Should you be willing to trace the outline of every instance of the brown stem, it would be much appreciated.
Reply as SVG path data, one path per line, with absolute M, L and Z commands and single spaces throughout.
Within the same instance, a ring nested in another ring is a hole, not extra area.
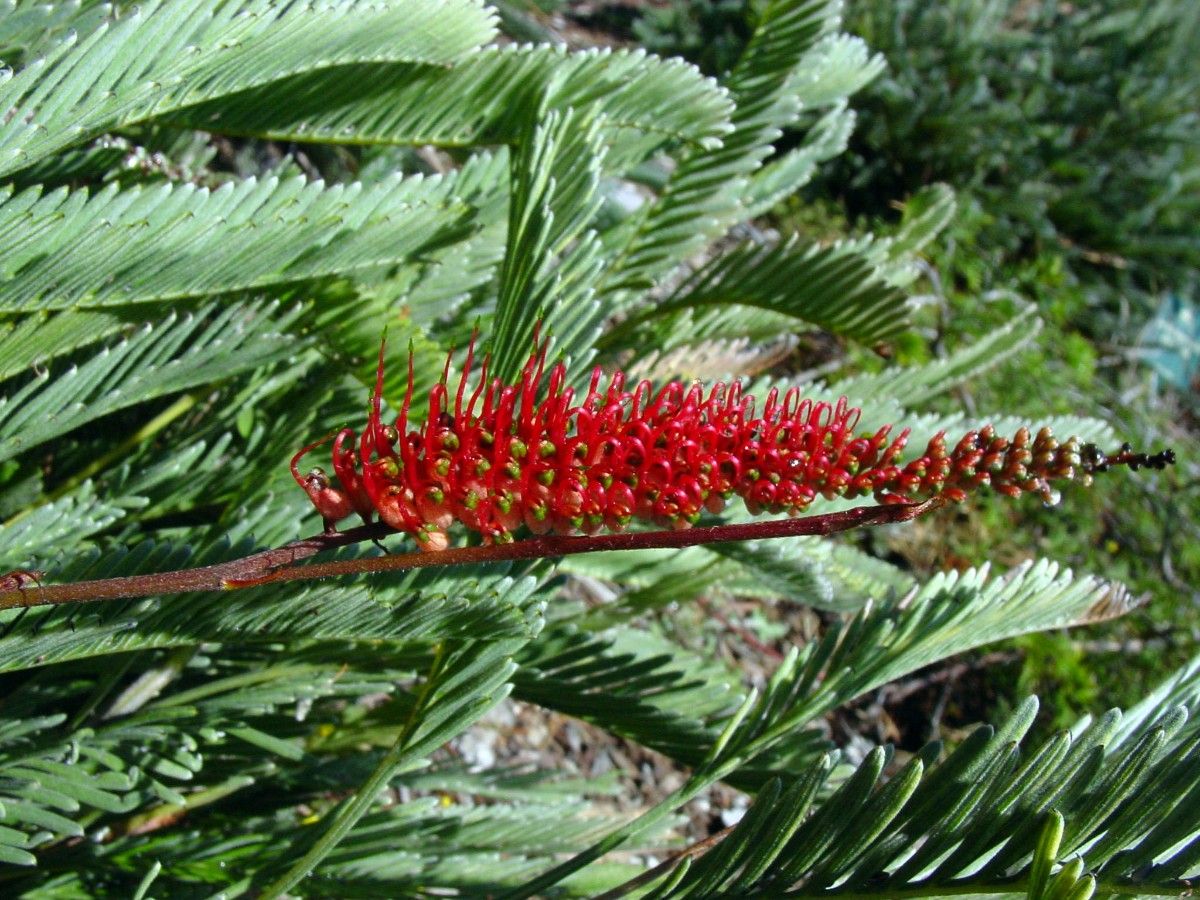
M 784 655 L 774 648 L 762 642 L 747 629 L 736 624 L 716 608 L 704 597 L 699 597 L 699 606 L 704 614 L 714 619 L 728 631 L 736 635 L 748 646 L 753 650 L 777 661 L 784 660 Z
M 298 581 L 346 575 L 515 560 L 550 558 L 604 551 L 687 547 L 704 544 L 807 535 L 825 535 L 857 528 L 908 521 L 947 502 L 938 497 L 922 503 L 860 507 L 814 516 L 681 530 L 578 536 L 548 535 L 510 543 L 336 561 L 297 566 L 298 561 L 330 549 L 379 538 L 395 533 L 379 523 L 338 533 L 322 534 L 226 563 L 164 573 L 44 586 L 38 581 L 11 576 L 1 582 L 0 610 L 101 600 L 244 588 L 270 582 Z
M 734 831 L 735 826 L 729 826 L 691 845 L 649 870 L 620 885 L 593 898 L 593 900 L 616 900 L 652 883 L 673 870 L 685 859 L 699 859 L 717 846 Z
M 324 551 L 386 536 L 395 532 L 379 523 L 336 533 L 321 534 L 225 563 L 208 566 L 147 575 L 124 577 L 47 586 L 41 583 L 42 572 L 14 571 L 0 579 L 0 610 L 44 605 L 225 589 L 226 582 L 251 581 L 269 576 L 272 572 Z

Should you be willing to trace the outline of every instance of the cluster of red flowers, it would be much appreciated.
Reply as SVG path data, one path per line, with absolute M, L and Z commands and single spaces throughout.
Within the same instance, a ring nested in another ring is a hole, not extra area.
M 486 359 L 473 390 L 473 344 L 452 400 L 447 373 L 431 391 L 424 423 L 411 429 L 412 377 L 395 427 L 382 422 L 383 349 L 369 421 L 360 441 L 349 428 L 335 435 L 332 457 L 339 488 L 318 468 L 301 477 L 296 464 L 316 443 L 293 457 L 291 470 L 324 518 L 327 530 L 355 511 L 368 522 L 376 512 L 390 527 L 414 535 L 424 549 L 442 549 L 448 545 L 447 529 L 457 520 L 489 541 L 506 541 L 523 525 L 535 534 L 621 531 L 635 518 L 663 528 L 688 529 L 706 512 L 718 513 L 737 495 L 751 512 L 800 514 L 817 498 L 874 496 L 879 503 L 904 503 L 936 497 L 962 501 L 967 492 L 984 485 L 1011 496 L 1033 491 L 1050 503 L 1057 499 L 1051 480 L 1084 478 L 1114 462 L 1159 467 L 1171 461 L 1169 452 L 1150 457 L 1128 453 L 1110 458 L 1075 438 L 1059 443 L 1047 428 L 1034 435 L 1021 428 L 1012 439 L 996 435 L 991 426 L 965 434 L 952 448 L 939 433 L 917 459 L 901 462 L 909 431 L 891 437 L 891 425 L 863 437 L 854 434 L 860 413 L 843 398 L 834 405 L 802 399 L 798 389 L 769 392 L 760 411 L 738 382 L 704 387 L 671 382 L 656 392 L 646 380 L 627 390 L 625 375 L 594 372 L 587 393 L 577 402 L 561 362 L 546 372 L 546 345 L 534 349 L 516 384 L 489 377 Z

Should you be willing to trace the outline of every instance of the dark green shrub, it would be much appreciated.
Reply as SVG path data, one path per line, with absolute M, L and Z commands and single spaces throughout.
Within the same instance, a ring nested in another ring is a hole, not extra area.
M 888 215 L 887 204 L 933 181 L 947 181 L 979 203 L 989 219 L 971 234 L 995 267 L 1043 253 L 1066 255 L 1077 275 L 1118 281 L 1118 274 L 1144 289 L 1182 284 L 1200 263 L 1200 242 L 1194 224 L 1200 211 L 1200 116 L 1194 99 L 1200 94 L 1200 11 L 1190 0 L 1103 0 L 1078 4 L 997 0 L 929 3 L 918 0 L 858 0 L 850 5 L 850 27 L 888 60 L 888 70 L 855 99 L 862 116 L 847 153 L 822 174 L 822 189 L 844 199 L 853 213 L 871 218 Z

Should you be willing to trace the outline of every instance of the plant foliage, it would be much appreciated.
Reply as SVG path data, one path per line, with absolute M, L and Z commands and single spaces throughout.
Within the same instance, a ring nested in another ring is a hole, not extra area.
M 715 359 L 717 377 L 749 375 L 779 336 L 887 349 L 913 327 L 907 291 L 920 250 L 948 223 L 954 196 L 940 185 L 914 197 L 894 234 L 832 243 L 770 239 L 752 221 L 806 184 L 850 139 L 848 97 L 881 73 L 882 61 L 845 34 L 834 0 L 769 0 L 746 26 L 746 43 L 720 79 L 645 52 L 502 43 L 494 10 L 474 0 L 58 2 L 0 4 L 0 236 L 0 570 L 8 587 L 143 574 L 233 560 L 319 530 L 319 520 L 286 465 L 297 448 L 362 416 L 382 332 L 412 351 L 412 384 L 427 387 L 476 328 L 499 374 L 513 374 L 539 326 L 573 373 L 639 360 L 664 375 L 685 374 L 687 355 Z M 1196 665 L 1123 718 L 1114 713 L 1021 755 L 1035 709 L 1031 700 L 997 731 L 982 725 L 946 754 L 928 746 L 892 772 L 893 749 L 876 747 L 852 768 L 814 727 L 826 715 L 898 678 L 987 642 L 1121 614 L 1134 603 L 1120 585 L 1041 561 L 994 573 L 986 566 L 923 580 L 861 545 L 815 539 L 415 572 L 0 612 L 0 890 L 12 897 L 571 896 L 648 889 L 650 896 L 937 896 L 944 891 L 1074 897 L 1086 889 L 1166 891 L 1195 867 Z M 571 759 L 536 766 L 469 752 L 503 716 L 578 722 L 685 770 L 681 785 L 633 808 L 620 781 L 585 778 Z M 758 685 L 672 623 L 671 608 L 703 596 L 810 605 L 827 612 L 823 636 L 789 645 Z M 925 402 L 1021 348 L 1038 326 L 1024 311 L 986 340 L 931 365 L 804 386 L 816 398 L 850 392 L 876 418 L 906 418 L 924 438 L 962 418 L 927 411 Z M 677 812 L 719 782 L 754 795 L 749 815 L 705 856 L 681 856 L 653 873 L 615 848 L 671 845 Z M 396 364 L 384 382 L 384 402 L 398 407 L 409 384 Z M 1076 418 L 1058 423 L 1089 438 L 1109 439 L 1104 423 Z

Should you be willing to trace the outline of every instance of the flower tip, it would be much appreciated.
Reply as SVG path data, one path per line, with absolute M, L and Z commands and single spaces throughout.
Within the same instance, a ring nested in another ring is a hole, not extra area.
M 1088 443 L 1080 448 L 1081 467 L 1085 473 L 1104 472 L 1113 466 L 1120 465 L 1128 466 L 1133 472 L 1143 468 L 1161 470 L 1176 463 L 1176 456 L 1173 450 L 1169 448 L 1154 454 L 1136 453 L 1128 442 L 1123 444 L 1116 454 L 1107 455 L 1095 445 Z

